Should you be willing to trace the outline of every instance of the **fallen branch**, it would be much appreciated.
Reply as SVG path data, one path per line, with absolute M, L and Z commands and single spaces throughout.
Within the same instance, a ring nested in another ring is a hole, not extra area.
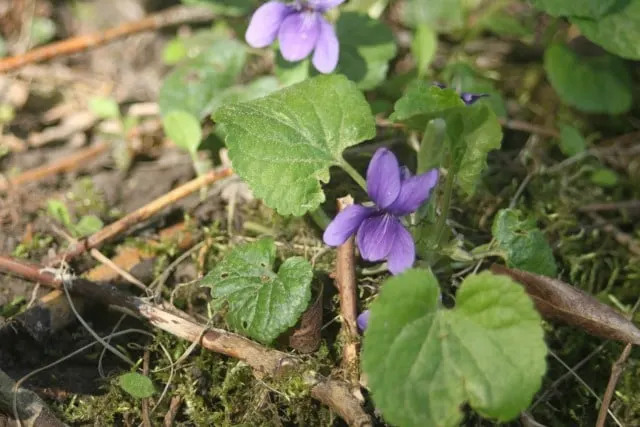
M 90 160 L 107 151 L 109 145 L 105 143 L 98 143 L 52 163 L 43 166 L 28 170 L 15 177 L 2 179 L 0 176 L 0 192 L 4 192 L 8 190 L 30 182 L 38 181 L 62 172 L 70 171 L 86 165 Z
M 67 279 L 64 284 L 70 292 L 96 302 L 107 305 L 147 321 L 154 326 L 179 338 L 194 342 L 209 350 L 244 361 L 256 371 L 261 374 L 273 377 L 281 376 L 295 368 L 302 368 L 301 361 L 285 353 L 265 347 L 241 336 L 219 328 L 206 328 L 181 311 L 175 310 L 170 311 L 136 297 L 127 294 L 110 285 L 100 285 L 82 278 Z M 330 407 L 351 426 L 364 427 L 373 425 L 371 420 L 351 393 L 346 383 L 322 377 L 314 371 L 307 370 L 302 374 L 305 381 L 310 387 L 311 396 Z M 16 274 L 43 285 L 59 289 L 63 287 L 63 281 L 48 273 L 42 272 L 38 266 L 31 265 L 5 256 L 0 256 L 0 269 L 8 273 Z
M 359 339 L 357 325 L 357 310 L 356 303 L 357 299 L 356 290 L 356 283 L 354 245 L 354 238 L 352 235 L 348 240 L 337 249 L 336 274 L 335 282 L 339 291 L 340 299 L 340 308 L 342 320 L 342 333 L 345 340 L 345 344 L 343 348 L 343 364 L 348 380 L 353 384 L 357 384 L 359 377 L 358 343 Z M 350 195 L 342 198 L 338 199 L 338 210 L 341 211 L 353 204 L 353 199 Z
M 165 27 L 182 25 L 186 23 L 211 21 L 216 16 L 210 8 L 200 8 L 177 6 L 134 22 L 129 22 L 102 32 L 97 32 L 72 38 L 33 49 L 21 55 L 11 57 L 0 60 L 0 73 L 5 73 L 27 65 L 77 53 L 112 42 L 118 39 L 147 31 L 155 31 Z
M 74 322 L 76 318 L 64 293 L 60 290 L 53 290 L 37 300 L 37 302 L 21 313 L 12 318 L 13 322 L 4 324 L 0 329 L 12 327 L 11 323 L 15 322 L 19 323 L 29 335 L 39 342 L 43 343 L 52 335 Z M 119 268 L 129 272 L 145 261 L 151 261 L 155 258 L 152 253 L 133 247 L 126 247 L 118 252 L 112 260 Z M 171 240 L 180 249 L 186 249 L 193 245 L 195 240 L 193 235 L 185 229 L 185 223 L 180 223 L 163 230 L 159 233 L 162 241 Z M 113 269 L 101 264 L 86 273 L 82 277 L 95 282 L 106 282 L 117 278 L 118 274 Z M 86 307 L 85 302 L 82 298 L 72 298 L 76 309 L 81 315 Z M 154 246 L 153 242 L 149 246 Z
M 113 223 L 103 228 L 85 239 L 81 240 L 74 244 L 66 251 L 54 259 L 53 263 L 64 261 L 68 261 L 89 250 L 98 246 L 111 239 L 135 225 L 146 220 L 168 206 L 204 187 L 226 177 L 230 176 L 233 172 L 229 167 L 211 171 L 206 174 L 192 180 L 175 189 Z
M 21 388 L 15 389 L 16 383 L 7 374 L 0 370 L 0 411 L 9 414 L 14 414 L 13 408 L 14 394 L 17 393 L 17 414 L 19 418 L 17 421 L 24 427 L 65 427 L 65 424 L 58 420 L 44 402 L 32 391 Z

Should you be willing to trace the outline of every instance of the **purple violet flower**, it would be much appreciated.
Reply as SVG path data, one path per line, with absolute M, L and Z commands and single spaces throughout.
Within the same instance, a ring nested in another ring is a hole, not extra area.
M 356 241 L 362 257 L 369 261 L 387 260 L 389 271 L 393 274 L 398 274 L 412 266 L 415 260 L 415 245 L 411 235 L 400 221 L 401 217 L 416 211 L 429 197 L 438 180 L 439 172 L 437 168 L 413 177 L 406 167 L 401 168 L 395 155 L 386 148 L 379 148 L 373 156 L 367 170 L 367 192 L 376 207 L 367 207 L 357 204 L 351 205 L 337 215 L 324 232 L 323 241 L 330 246 L 340 246 L 352 235 L 357 232 Z
M 296 0 L 292 3 L 288 4 L 277 1 L 269 1 L 258 8 L 252 17 L 245 36 L 247 43 L 254 48 L 262 48 L 270 45 L 278 38 L 282 55 L 287 61 L 294 62 L 304 59 L 313 51 L 312 63 L 316 69 L 322 73 L 330 73 L 336 68 L 339 54 L 339 43 L 334 28 L 323 16 L 325 12 L 341 4 L 345 0 Z
M 471 105 L 481 98 L 489 96 L 488 94 L 476 94 L 468 92 L 461 92 L 460 97 L 466 105 Z M 447 86 L 443 84 L 436 82 L 435 81 L 434 85 L 442 89 L 448 88 L 447 87 Z
M 370 311 L 368 310 L 364 310 L 357 318 L 357 325 L 360 330 L 364 332 L 368 325 L 370 315 Z

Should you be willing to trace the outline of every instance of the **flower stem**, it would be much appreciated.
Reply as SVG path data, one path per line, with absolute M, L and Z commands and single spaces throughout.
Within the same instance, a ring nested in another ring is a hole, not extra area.
M 315 210 L 308 212 L 309 217 L 313 220 L 316 225 L 323 230 L 325 230 L 331 221 L 331 219 L 321 207 L 319 207 Z
M 366 181 L 358 171 L 352 166 L 347 162 L 343 160 L 340 165 L 345 172 L 362 188 L 366 191 Z
M 455 174 L 449 170 L 445 186 L 444 197 L 441 214 L 436 225 L 435 234 L 436 239 L 435 240 L 436 247 L 440 247 L 440 240 L 446 224 L 446 220 L 448 216 L 455 178 Z

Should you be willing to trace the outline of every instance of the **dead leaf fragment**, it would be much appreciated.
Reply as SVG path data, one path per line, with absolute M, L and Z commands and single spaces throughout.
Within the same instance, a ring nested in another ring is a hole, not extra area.
M 532 298 L 536 307 L 543 317 L 550 319 L 559 320 L 571 325 L 576 326 L 595 336 L 640 345 L 640 330 L 629 320 L 617 311 L 581 290 L 562 281 L 548 277 L 493 264 L 490 269 L 495 273 L 509 276 L 516 281 L 524 286 L 525 290 Z

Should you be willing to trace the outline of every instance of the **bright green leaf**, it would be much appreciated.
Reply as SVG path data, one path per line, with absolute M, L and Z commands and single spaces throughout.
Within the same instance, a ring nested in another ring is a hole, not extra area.
M 248 183 L 256 196 L 283 215 L 291 214 L 299 216 L 318 207 L 325 199 L 320 183 L 329 181 L 329 166 L 343 164 L 342 153 L 344 149 L 375 136 L 375 122 L 369 106 L 362 93 L 356 89 L 355 84 L 340 75 L 327 75 L 313 78 L 277 91 L 268 96 L 249 102 L 223 106 L 212 117 L 223 130 L 234 170 Z
M 214 306 L 228 305 L 227 323 L 236 330 L 265 344 L 271 343 L 281 334 L 296 324 L 298 319 L 306 309 L 311 297 L 311 285 L 313 277 L 313 271 L 309 262 L 300 257 L 289 258 L 282 263 L 277 273 L 273 270 L 276 257 L 276 249 L 273 239 L 265 238 L 255 242 L 236 247 L 202 280 L 202 286 L 210 287 Z
M 462 0 L 407 0 L 404 4 L 402 10 L 402 16 L 403 22 L 410 26 L 415 27 L 420 24 L 426 24 L 438 31 L 450 31 L 463 28 L 465 17 L 465 10 Z
M 466 277 L 456 295 L 456 306 L 450 310 L 438 306 L 439 290 L 437 280 L 430 271 L 413 269 L 390 279 L 382 285 L 380 295 L 370 306 L 370 319 L 364 338 L 362 359 L 363 369 L 367 376 L 374 403 L 388 423 L 404 427 L 418 427 L 429 426 L 452 427 L 459 425 L 463 417 L 462 404 L 467 401 L 472 408 L 484 416 L 504 421 L 513 419 L 530 404 L 546 370 L 546 350 L 540 316 L 523 288 L 508 277 L 486 272 Z
M 115 99 L 107 97 L 96 96 L 90 99 L 89 103 L 89 107 L 95 114 L 101 118 L 106 119 L 111 119 L 120 117 L 120 112 L 118 104 Z
M 544 56 L 544 67 L 551 84 L 564 102 L 587 113 L 598 113 L 619 114 L 628 111 L 632 105 L 632 80 L 628 69 L 622 60 L 614 56 L 606 54 L 594 57 L 581 57 L 577 55 L 564 45 L 554 44 L 547 49 Z
M 521 215 L 520 211 L 512 209 L 503 209 L 497 213 L 492 226 L 492 233 L 499 246 L 505 253 L 509 266 L 523 270 L 552 277 L 556 277 L 557 269 L 553 253 L 544 235 L 536 226 L 534 221 L 520 219 Z
M 566 16 L 573 16 L 591 18 L 598 18 L 611 10 L 614 5 L 621 0 L 530 0 L 535 7 L 555 17 Z
M 246 57 L 245 46 L 236 40 L 223 39 L 214 41 L 209 48 L 196 57 L 177 66 L 165 79 L 160 89 L 159 100 L 160 109 L 163 116 L 174 110 L 183 110 L 200 119 L 211 113 L 213 104 L 223 91 L 234 84 L 244 65 Z
M 578 129 L 568 125 L 560 125 L 560 149 L 568 157 L 574 156 L 585 151 L 586 149 L 586 142 L 583 136 Z
M 98 231 L 102 228 L 104 224 L 97 216 L 93 215 L 87 215 L 81 217 L 77 224 L 72 227 L 74 236 L 77 237 L 85 237 L 90 235 Z
M 192 154 L 196 153 L 202 140 L 202 132 L 199 120 L 189 113 L 184 111 L 174 110 L 163 116 L 162 122 L 165 133 L 178 147 Z
M 65 204 L 58 200 L 52 199 L 47 200 L 47 213 L 67 228 L 71 227 L 72 223 L 71 216 Z
M 410 127 L 416 130 L 423 131 L 429 121 L 435 118 L 442 117 L 451 110 L 456 108 L 465 106 L 458 93 L 451 89 L 442 89 L 432 84 L 419 80 L 415 80 L 408 87 L 405 93 L 396 103 L 394 107 L 394 112 L 390 117 L 391 120 L 398 122 L 404 122 Z
M 619 179 L 618 174 L 614 171 L 608 168 L 599 168 L 594 171 L 591 176 L 591 181 L 595 184 L 601 187 L 606 188 L 611 188 L 615 187 L 618 183 Z
M 572 18 L 571 22 L 577 25 L 584 36 L 610 52 L 627 59 L 640 60 L 640 0 L 618 0 L 615 7 L 607 14 L 597 19 L 576 18 Z
M 425 24 L 419 24 L 416 30 L 411 46 L 411 51 L 416 62 L 419 76 L 425 76 L 437 50 L 438 40 L 437 35 L 432 28 Z
M 151 397 L 156 391 L 152 381 L 146 376 L 133 371 L 119 376 L 118 381 L 120 386 L 123 390 L 134 398 L 141 399 Z
M 169 41 L 164 47 L 162 55 L 164 63 L 170 65 L 176 64 L 186 57 L 187 53 L 187 46 L 186 48 L 185 43 L 182 39 L 176 38 Z
M 477 181 L 486 166 L 486 160 L 489 151 L 500 148 L 502 140 L 502 129 L 495 114 L 489 106 L 479 104 L 451 110 L 446 117 L 446 129 L 449 142 L 452 162 L 451 171 L 456 174 L 457 184 L 466 194 L 470 195 L 474 193 Z
M 340 44 L 340 51 L 337 72 L 345 74 L 348 78 L 357 83 L 358 88 L 364 90 L 373 89 L 385 79 L 388 68 L 388 63 L 396 54 L 396 46 L 392 31 L 382 21 L 373 19 L 367 15 L 354 12 L 343 12 L 336 24 L 336 31 Z

